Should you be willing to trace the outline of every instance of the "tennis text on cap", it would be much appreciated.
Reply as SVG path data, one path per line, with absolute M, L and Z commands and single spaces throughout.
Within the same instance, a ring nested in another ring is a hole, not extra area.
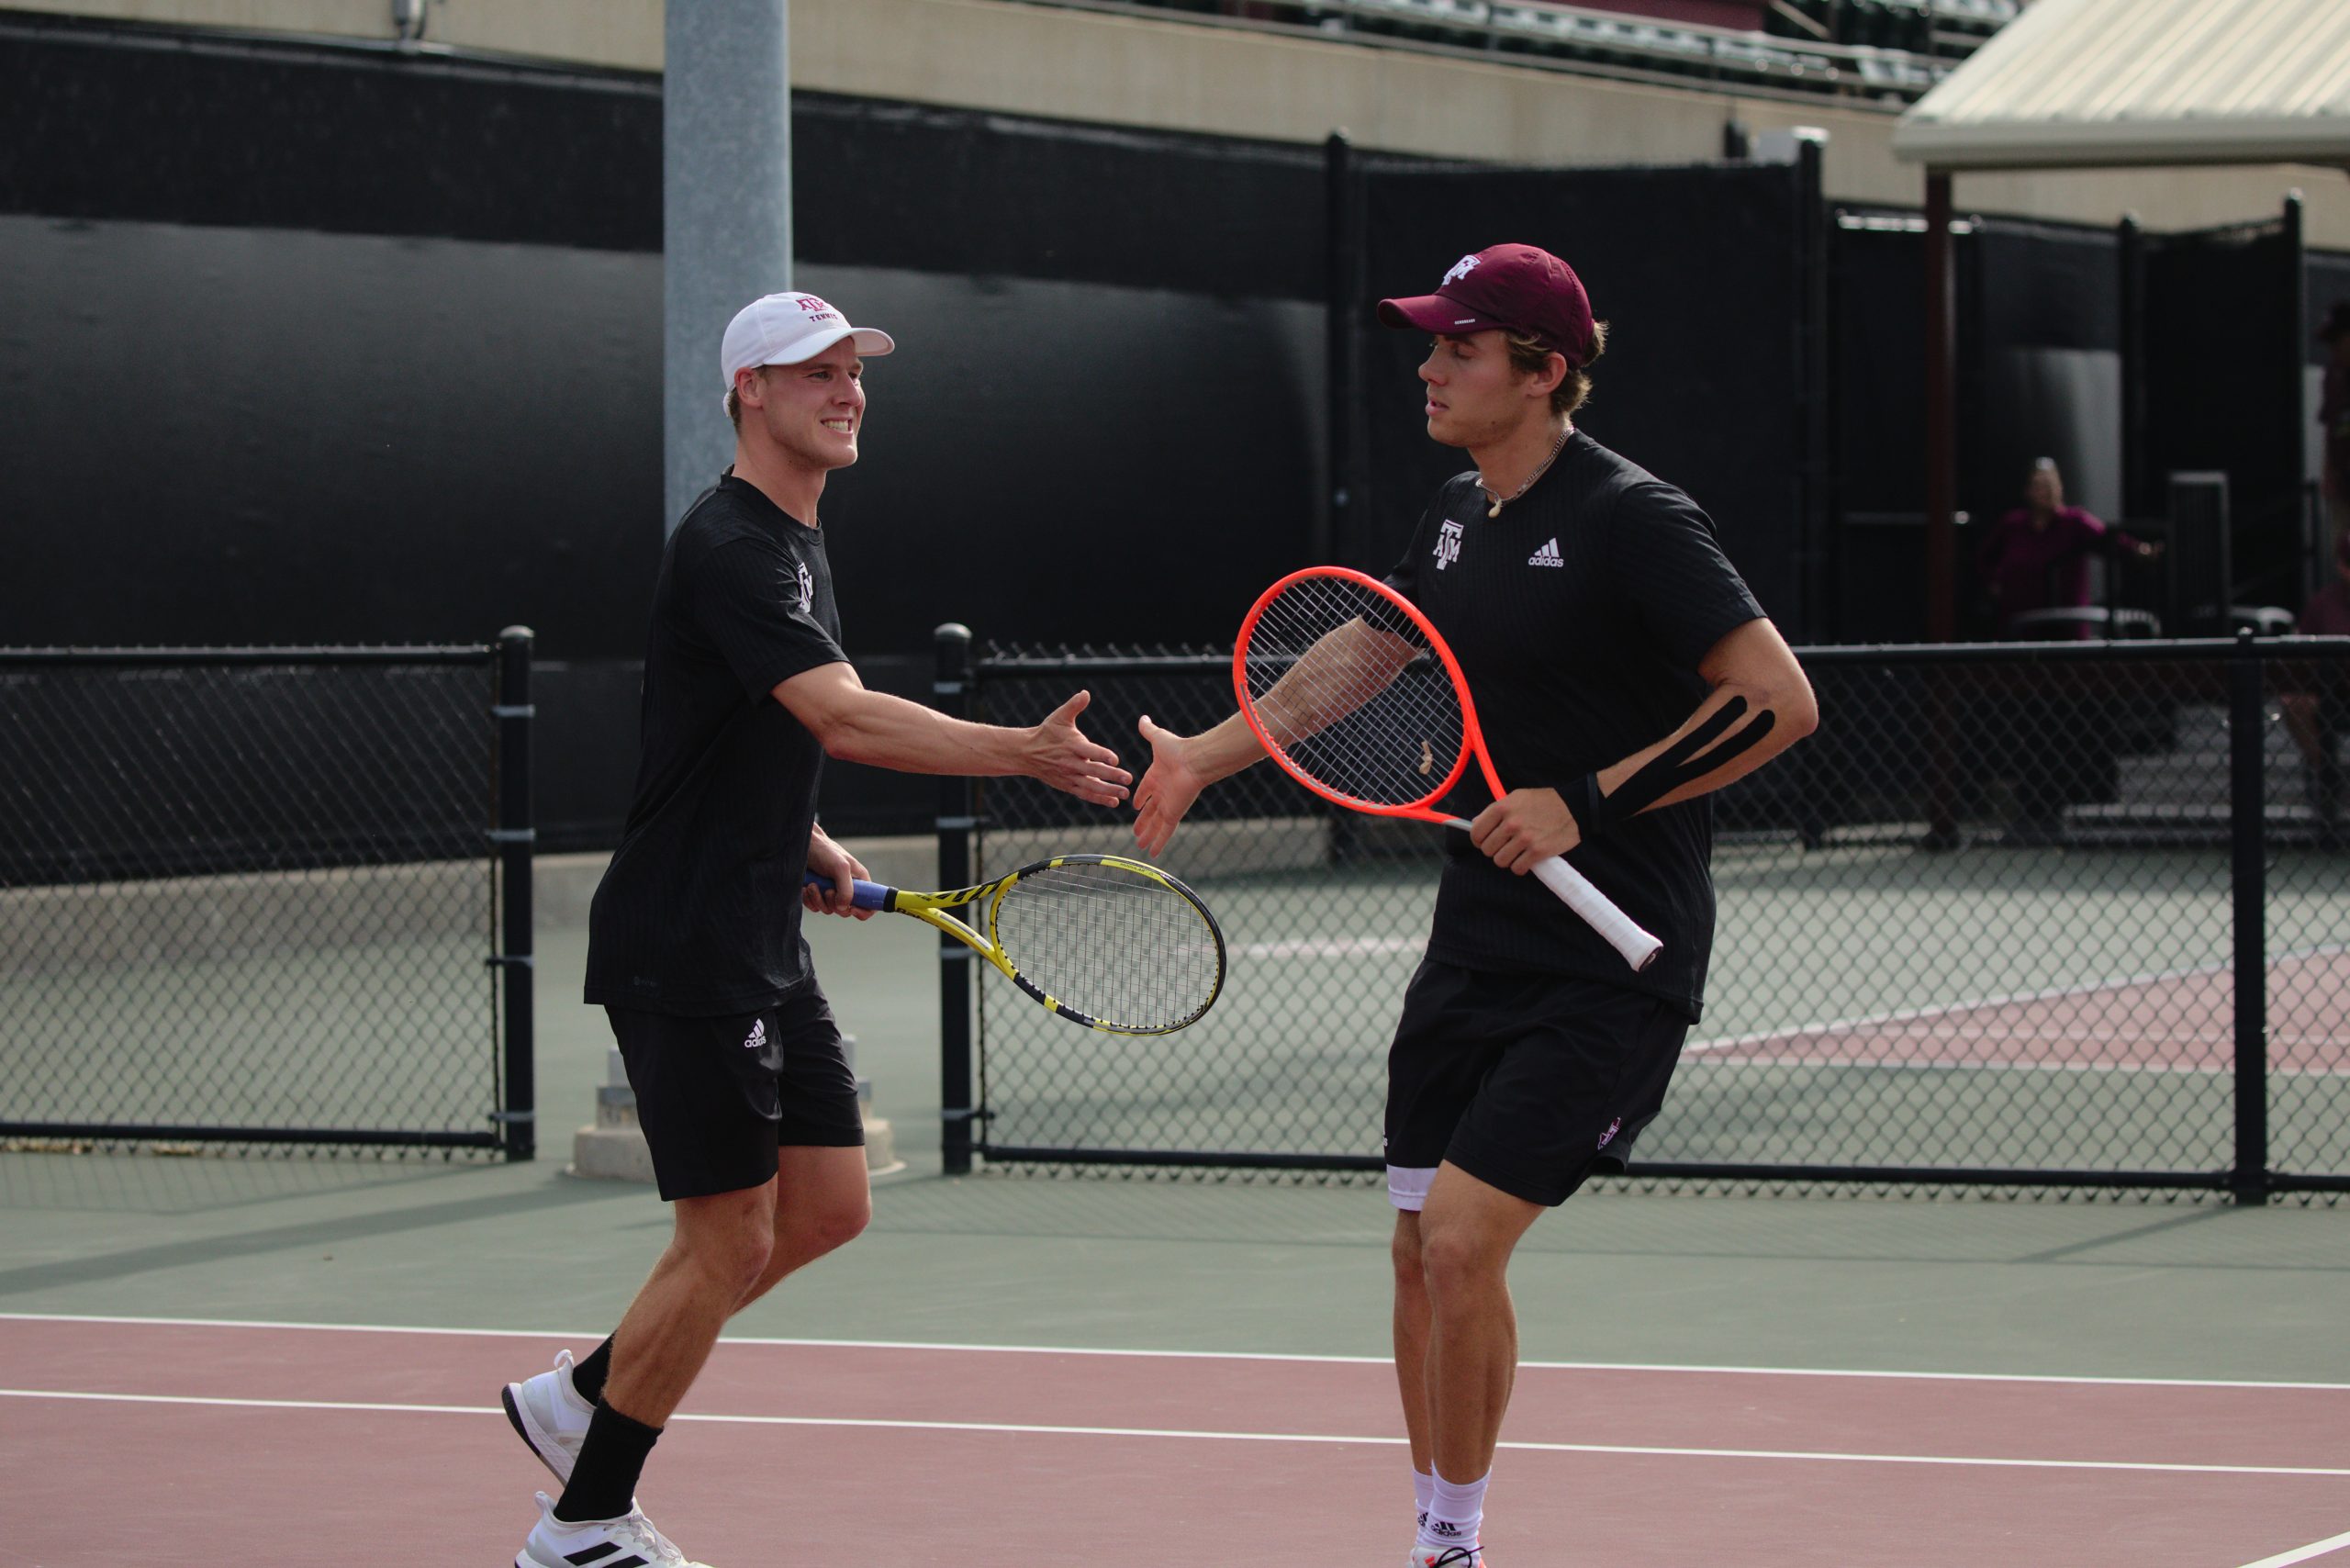
M 798 297 L 795 301 L 800 309 L 807 314 L 811 320 L 819 322 L 842 319 L 838 312 L 833 309 L 826 301 L 815 297 Z
M 1585 840 L 1632 816 L 1684 786 L 1700 781 L 1762 740 L 1774 726 L 1774 714 L 1767 708 L 1751 710 L 1743 698 L 1733 694 L 1725 705 L 1682 739 L 1666 747 L 1611 793 L 1602 793 L 1595 772 L 1559 790 Z

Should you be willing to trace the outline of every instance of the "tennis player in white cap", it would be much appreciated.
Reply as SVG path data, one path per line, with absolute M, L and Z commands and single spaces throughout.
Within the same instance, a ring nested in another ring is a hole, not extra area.
M 737 432 L 733 465 L 689 509 L 667 544 L 655 590 L 642 703 L 643 753 L 625 832 L 593 903 L 585 1001 L 605 1006 L 625 1061 L 661 1195 L 674 1206 L 674 1237 L 613 1334 L 576 1366 L 565 1350 L 552 1371 L 505 1387 L 502 1403 L 518 1434 L 565 1485 L 559 1499 L 545 1495 L 516 1568 L 681 1568 L 686 1560 L 637 1507 L 633 1493 L 655 1440 L 698 1376 L 726 1320 L 794 1271 L 858 1236 L 870 1212 L 855 1080 L 799 926 L 802 910 L 856 916 L 850 883 L 867 869 L 815 823 L 818 781 L 825 756 L 916 773 L 1033 777 L 1096 804 L 1117 805 L 1130 781 L 1113 753 L 1079 731 L 1081 690 L 1032 729 L 971 724 L 863 687 L 844 652 L 818 508 L 829 474 L 856 463 L 867 404 L 863 363 L 896 346 L 811 294 L 764 296 L 737 313 L 722 338 L 726 409 Z M 830 894 L 802 885 L 806 871 L 831 879 Z

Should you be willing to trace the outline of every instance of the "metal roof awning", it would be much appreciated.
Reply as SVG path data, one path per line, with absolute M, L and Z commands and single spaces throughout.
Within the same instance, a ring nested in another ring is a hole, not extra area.
M 1939 170 L 1969 170 L 2288 162 L 2350 166 L 2350 0 L 2039 0 L 1899 119 L 1893 141 L 1897 157 Z

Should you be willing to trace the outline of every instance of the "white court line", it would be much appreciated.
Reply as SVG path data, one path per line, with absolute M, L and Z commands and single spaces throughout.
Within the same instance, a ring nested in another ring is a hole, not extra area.
M 2245 1564 L 2242 1568 L 2286 1568 L 2350 1547 L 2350 1531 Z
M 1498 1447 L 1521 1451 L 1624 1456 L 2081 1471 L 2350 1479 L 2350 1468 L 2230 1465 L 2169 1462 L 2092 1461 L 1538 1442 L 1504 1440 Z M 1398 1447 L 1407 1442 L 1402 1437 L 894 1419 L 677 1413 L 670 1420 L 716 1424 L 1164 1439 Z M 496 1407 L 364 1402 L 282 1400 L 0 1388 L 0 1398 L 280 1410 L 503 1416 Z
M 1427 939 L 1424 936 L 1355 937 L 1311 937 L 1252 942 L 1237 946 L 1233 955 L 1251 958 L 1373 957 L 1422 951 Z
M 1520 1369 L 1588 1372 L 2098 1386 L 2328 1392 L 2350 1392 L 2350 1383 L 2111 1377 L 1917 1371 L 1551 1361 L 1520 1361 Z M 779 1337 L 727 1336 L 721 1343 L 767 1347 L 1291 1363 L 1391 1366 L 1391 1357 L 815 1338 Z M 602 1339 L 601 1330 L 520 1329 L 315 1323 L 288 1321 L 0 1312 L 0 1322 L 14 1321 L 536 1339 Z
M 1951 1074 L 2053 1074 L 2199 1077 L 2209 1079 L 2232 1079 L 2235 1070 L 2232 1063 L 2217 1063 L 2203 1067 L 2121 1060 L 2096 1062 L 2053 1062 L 2001 1060 L 1997 1058 L 1908 1060 L 1830 1055 L 1775 1055 L 1729 1058 L 1725 1065 L 1739 1067 L 1818 1068 L 1864 1068 L 1871 1070 Z M 2271 1063 L 2267 1076 L 2272 1083 L 2280 1079 L 2304 1080 L 2350 1076 L 2350 1067 L 2281 1068 Z M 1982 1041 L 1986 1036 L 1951 1036 Z
M 2200 976 L 2224 978 L 2232 974 L 2232 966 L 2214 963 L 2115 980 L 2083 983 L 1981 999 L 1966 999 L 1875 1014 L 1868 1014 L 1688 1044 L 1683 1048 L 1685 1056 L 1929 1018 L 1946 1017 L 1953 1014 L 2073 997 L 2085 997 L 2110 991 Z M 2322 944 L 2304 949 L 2295 949 L 2268 956 L 2268 965 L 2350 952 L 2350 944 Z

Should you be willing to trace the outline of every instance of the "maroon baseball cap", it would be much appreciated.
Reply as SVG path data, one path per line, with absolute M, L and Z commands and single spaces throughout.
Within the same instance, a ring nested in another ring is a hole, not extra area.
M 1528 332 L 1578 368 L 1590 358 L 1595 322 L 1586 293 L 1573 271 L 1562 260 L 1535 246 L 1507 242 L 1460 258 L 1445 274 L 1437 292 L 1427 296 L 1380 300 L 1377 309 L 1380 319 L 1390 327 L 1414 328 L 1435 334 L 1464 335 L 1493 328 Z

